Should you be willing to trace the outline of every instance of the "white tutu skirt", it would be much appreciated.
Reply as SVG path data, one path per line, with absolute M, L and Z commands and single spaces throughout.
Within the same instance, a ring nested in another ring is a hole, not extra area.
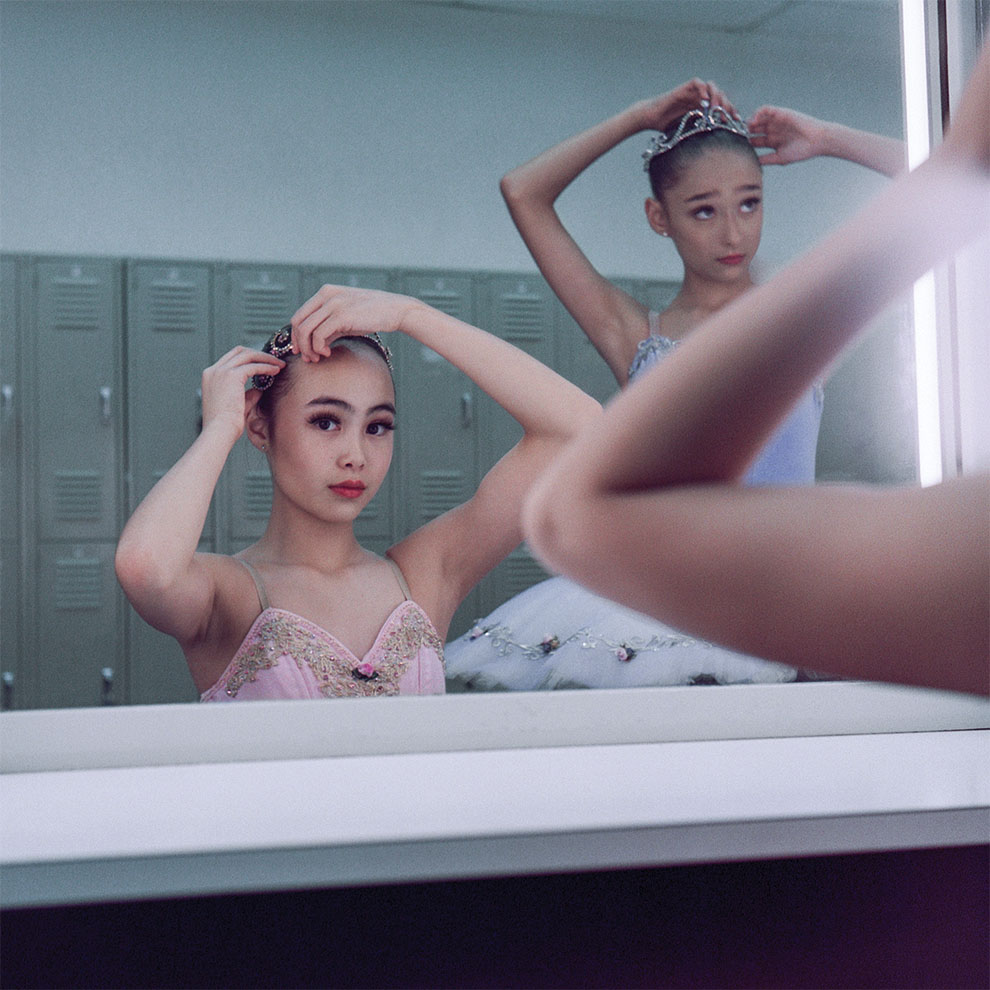
M 529 690 L 787 682 L 805 678 L 795 668 L 741 654 L 680 633 L 658 621 L 593 594 L 567 579 L 555 577 L 535 585 L 503 604 L 465 634 L 445 646 L 447 686 L 449 691 L 492 690 Z

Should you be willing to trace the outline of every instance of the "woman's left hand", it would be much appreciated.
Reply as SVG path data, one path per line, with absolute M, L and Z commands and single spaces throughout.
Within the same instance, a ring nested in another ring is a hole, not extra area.
M 423 304 L 411 297 L 378 290 L 330 285 L 324 285 L 305 303 L 298 309 L 291 319 L 293 350 L 306 361 L 314 362 L 330 355 L 334 340 L 342 336 L 386 333 L 401 330 L 403 322 L 411 310 Z
M 824 126 L 822 122 L 812 117 L 789 109 L 771 106 L 764 106 L 755 112 L 748 122 L 751 135 L 751 144 L 757 148 L 772 148 L 773 152 L 760 158 L 763 164 L 788 164 L 813 158 L 822 153 Z

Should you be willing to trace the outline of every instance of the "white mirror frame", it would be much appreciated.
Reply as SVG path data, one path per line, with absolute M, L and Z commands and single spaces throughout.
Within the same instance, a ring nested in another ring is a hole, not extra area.
M 317 702 L 7 712 L 0 719 L 3 800 L 0 905 L 7 907 L 218 892 L 386 882 L 977 843 L 990 835 L 990 705 L 980 698 L 844 681 L 785 685 L 503 694 Z M 960 449 L 960 438 L 943 426 L 943 448 Z

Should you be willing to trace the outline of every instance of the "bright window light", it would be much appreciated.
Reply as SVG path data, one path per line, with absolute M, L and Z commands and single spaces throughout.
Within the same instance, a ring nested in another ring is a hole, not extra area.
M 938 377 L 938 355 L 936 325 L 935 282 L 933 273 L 927 273 L 914 287 L 914 329 L 919 480 L 923 486 L 934 484 L 942 480 L 942 457 Z M 905 128 L 909 168 L 913 169 L 927 158 L 931 150 L 929 132 L 930 112 L 928 90 L 928 63 L 925 28 L 925 0 L 900 0 L 904 76 Z

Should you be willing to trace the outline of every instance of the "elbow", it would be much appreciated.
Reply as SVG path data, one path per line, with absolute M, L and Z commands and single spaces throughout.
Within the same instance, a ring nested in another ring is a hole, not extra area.
M 505 202 L 510 205 L 518 198 L 519 190 L 519 186 L 517 170 L 512 170 L 504 175 L 501 179 L 499 185 L 500 191 Z
M 127 538 L 126 534 L 119 542 L 115 552 L 114 565 L 117 580 L 129 599 L 146 598 L 159 594 L 165 586 L 164 577 L 151 549 Z
M 580 580 L 584 562 L 589 554 L 588 538 L 593 536 L 594 528 L 587 525 L 588 508 L 586 499 L 556 476 L 552 467 L 540 479 L 530 493 L 523 507 L 522 525 L 524 537 L 530 550 L 552 572 Z
M 505 174 L 500 181 L 499 187 L 503 198 L 512 213 L 515 208 L 525 204 L 533 192 L 532 184 L 528 180 L 522 168 L 516 168 Z
M 572 408 L 568 409 L 568 414 L 563 423 L 561 438 L 565 443 L 569 443 L 580 435 L 594 423 L 601 419 L 604 409 L 599 401 L 578 390 L 579 394 Z
M 602 418 L 603 410 L 599 402 L 584 393 L 579 393 L 580 399 L 570 411 L 568 419 L 570 434 L 564 438 L 564 449 L 554 457 L 530 490 L 523 507 L 522 524 L 525 541 L 537 557 L 551 570 L 580 580 L 582 565 L 594 552 L 592 545 L 598 528 L 589 523 L 595 514 L 596 495 L 586 472 L 581 470 L 581 441 L 570 443 Z

